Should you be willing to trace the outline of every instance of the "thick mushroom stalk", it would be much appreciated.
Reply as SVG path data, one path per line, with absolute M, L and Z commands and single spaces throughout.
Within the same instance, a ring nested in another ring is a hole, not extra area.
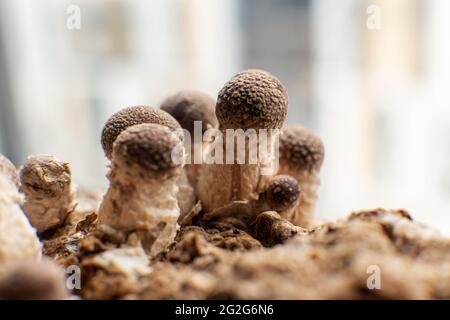
M 110 186 L 101 204 L 98 215 L 99 225 L 105 225 L 124 232 L 145 231 L 146 237 L 153 239 L 146 248 L 153 256 L 163 251 L 174 239 L 178 226 L 177 222 L 180 212 L 176 198 L 178 190 L 177 182 L 182 171 L 183 149 L 181 140 L 169 128 L 156 124 L 141 124 L 128 128 L 117 137 L 113 148 L 111 169 L 108 175 Z
M 43 155 L 33 155 L 28 157 L 25 163 L 20 170 L 21 191 L 25 196 L 25 201 L 22 206 L 32 225 L 41 233 L 63 224 L 67 216 L 74 209 L 74 195 L 72 187 L 71 170 L 69 163 L 61 161 L 53 156 Z
M 305 228 L 310 227 L 313 221 L 315 208 L 318 196 L 318 189 L 320 185 L 319 173 L 324 159 L 324 146 L 320 138 L 315 134 L 309 130 L 301 126 L 295 126 L 284 128 L 280 137 L 279 146 L 279 169 L 278 174 L 286 174 L 295 178 L 298 182 L 300 186 L 302 194 L 299 204 L 295 209 L 293 216 L 290 220 L 292 223 Z
M 210 158 L 215 158 L 215 162 L 201 169 L 198 186 L 198 194 L 204 208 L 207 212 L 223 206 L 233 201 L 245 200 L 255 200 L 266 183 L 266 177 L 274 172 L 268 172 L 272 165 L 271 161 L 266 161 L 272 158 L 278 135 L 278 131 L 282 126 L 286 116 L 288 107 L 288 97 L 285 88 L 277 78 L 267 72 L 259 70 L 248 70 L 239 73 L 226 83 L 219 93 L 215 111 L 219 122 L 219 129 L 223 140 L 221 153 L 223 151 L 222 164 L 217 164 L 218 152 L 216 141 L 210 151 Z M 245 159 L 239 159 L 240 155 L 244 155 Z
M 12 262 L 28 260 L 38 260 L 41 256 L 41 244 L 36 234 L 36 230 L 31 226 L 20 206 L 22 202 L 23 198 L 14 182 L 4 173 L 0 171 L 0 276 L 6 272 L 5 267 L 8 263 Z
M 161 105 L 161 109 L 169 113 L 180 123 L 181 127 L 189 133 L 190 137 L 190 150 L 185 150 L 190 152 L 190 161 L 186 163 L 185 170 L 190 183 L 195 189 L 197 185 L 199 169 L 203 160 L 204 152 L 208 149 L 209 141 L 204 141 L 203 136 L 206 131 L 210 129 L 218 129 L 218 122 L 215 113 L 215 107 L 216 101 L 208 95 L 202 92 L 190 90 L 183 90 L 167 98 Z
M 291 221 L 295 213 L 295 209 L 298 205 L 301 193 L 299 185 L 296 179 L 287 175 L 278 175 L 273 177 L 267 185 L 265 191 L 260 194 L 259 199 L 254 202 L 253 207 L 254 214 L 258 214 L 265 211 L 275 211 L 283 218 Z

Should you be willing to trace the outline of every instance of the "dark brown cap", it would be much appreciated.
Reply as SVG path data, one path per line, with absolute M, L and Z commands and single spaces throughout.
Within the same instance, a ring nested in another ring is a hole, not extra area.
M 0 300 L 56 300 L 67 299 L 69 295 L 65 285 L 65 280 L 64 271 L 54 263 L 48 260 L 41 261 L 30 261 L 18 262 L 10 265 L 7 269 L 6 275 L 0 279 Z
M 296 203 L 300 196 L 300 187 L 296 179 L 290 176 L 286 175 L 280 175 L 273 177 L 264 193 L 267 203 L 271 208 L 273 210 L 280 212 L 292 208 Z
M 170 174 L 175 169 L 182 166 L 182 160 L 183 150 L 181 141 L 176 134 L 166 127 L 161 125 L 148 123 L 133 126 L 122 132 L 117 138 L 114 144 L 113 153 L 113 163 L 124 164 L 129 167 L 135 166 L 152 175 L 165 175 Z M 174 156 L 178 157 L 175 159 L 171 158 Z
M 320 170 L 324 157 L 324 146 L 321 139 L 314 133 L 308 129 L 301 126 L 291 126 L 293 127 L 283 128 L 281 132 L 279 144 L 279 159 L 280 165 L 285 165 L 294 170 L 308 170 L 306 171 Z
M 202 121 L 202 133 L 211 128 L 218 128 L 218 122 L 215 113 L 215 107 L 216 101 L 208 95 L 202 92 L 190 90 L 184 90 L 167 98 L 161 105 L 161 109 L 165 111 L 174 117 L 178 121 L 182 128 L 188 130 L 192 136 L 194 133 L 194 121 Z
M 50 155 L 31 155 L 26 160 L 20 171 L 21 190 L 27 193 L 32 193 L 39 196 L 56 197 L 66 191 L 71 186 L 71 171 L 70 164 L 62 161 Z
M 0 174 L 5 174 L 17 185 L 19 184 L 19 180 L 17 168 L 10 162 L 11 161 L 1 154 L 0 155 Z
M 102 146 L 106 156 L 111 160 L 113 145 L 116 139 L 124 130 L 132 126 L 145 123 L 153 123 L 162 125 L 174 130 L 180 129 L 180 125 L 171 115 L 164 111 L 159 109 L 147 106 L 135 106 L 122 109 L 110 117 L 107 121 L 103 129 L 101 139 Z
M 282 84 L 279 79 L 267 72 L 260 70 L 247 70 L 239 73 L 226 83 L 219 93 L 216 106 L 216 114 L 221 128 L 228 129 L 276 129 L 281 128 L 285 120 L 288 108 L 288 97 L 286 89 Z

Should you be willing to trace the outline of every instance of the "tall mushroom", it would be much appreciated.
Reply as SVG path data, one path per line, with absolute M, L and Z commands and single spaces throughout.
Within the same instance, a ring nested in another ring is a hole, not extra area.
M 206 211 L 210 211 L 236 200 L 256 200 L 264 184 L 263 171 L 264 164 L 260 156 L 266 156 L 260 143 L 261 131 L 266 135 L 268 147 L 267 153 L 271 152 L 274 142 L 277 137 L 277 130 L 282 127 L 287 113 L 288 105 L 288 98 L 286 90 L 280 81 L 274 76 L 262 70 L 247 70 L 237 74 L 226 83 L 219 93 L 216 106 L 216 114 L 224 143 L 223 148 L 225 160 L 223 164 L 216 163 L 204 166 L 201 170 L 198 185 L 198 195 Z M 251 152 L 255 152 L 255 143 L 257 147 L 258 155 L 256 161 L 251 162 Z M 244 145 L 237 143 L 235 138 L 240 135 L 245 139 Z M 239 151 L 245 155 L 245 161 L 239 163 L 238 158 Z M 255 139 L 257 143 L 248 141 L 247 137 Z M 230 156 L 233 163 L 227 163 Z M 211 150 L 212 153 L 218 150 Z
M 38 260 L 41 256 L 41 244 L 36 234 L 36 230 L 31 226 L 20 206 L 23 200 L 23 196 L 19 192 L 15 182 L 11 177 L 9 173 L 2 170 L 0 165 L 0 275 L 5 273 L 4 267 L 11 262 L 29 260 Z
M 41 233 L 61 225 L 65 220 L 67 216 L 74 208 L 74 194 L 72 186 L 71 169 L 70 164 L 48 155 L 33 155 L 28 157 L 20 170 L 21 192 L 26 196 L 22 208 L 33 226 Z
M 302 193 L 301 199 L 295 210 L 294 215 L 290 221 L 297 225 L 306 228 L 311 225 L 318 196 L 318 189 L 320 185 L 319 173 L 324 159 L 324 146 L 321 139 L 314 133 L 308 129 L 301 126 L 291 126 L 293 127 L 284 128 L 280 136 L 279 145 L 279 169 L 278 174 L 287 174 L 298 180 Z
M 113 147 L 111 168 L 108 176 L 110 186 L 101 204 L 98 215 L 99 225 L 106 225 L 123 232 L 144 231 L 147 238 L 153 238 L 146 249 L 154 256 L 161 252 L 173 241 L 178 227 L 177 220 L 180 213 L 176 197 L 178 190 L 177 182 L 182 170 L 183 145 L 179 137 L 166 127 L 158 124 L 141 124 L 127 128 L 117 138 Z
M 124 108 L 113 115 L 108 119 L 102 131 L 101 139 L 101 143 L 106 156 L 110 161 L 112 157 L 113 145 L 118 136 L 126 129 L 133 126 L 146 123 L 153 124 L 158 124 L 166 127 L 177 133 L 180 137 L 182 136 L 180 124 L 177 121 L 173 116 L 163 110 L 147 106 L 134 106 L 132 107 Z M 185 214 L 191 210 L 195 203 L 195 195 L 194 190 L 189 183 L 184 172 L 182 172 L 178 181 L 179 189 L 177 196 L 181 213 Z
M 216 101 L 211 97 L 203 92 L 191 90 L 183 90 L 165 99 L 160 108 L 172 115 L 189 134 L 191 139 L 190 144 L 190 153 L 190 163 L 186 163 L 185 168 L 190 183 L 195 189 L 197 184 L 199 168 L 203 159 L 204 150 L 207 148 L 208 142 L 203 140 L 203 134 L 209 129 L 218 128 L 218 122 L 215 113 L 215 105 Z

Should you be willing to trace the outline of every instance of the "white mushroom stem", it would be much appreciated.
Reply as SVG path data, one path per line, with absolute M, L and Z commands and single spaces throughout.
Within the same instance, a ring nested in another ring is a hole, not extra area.
M 0 275 L 5 272 L 4 266 L 11 262 L 30 260 L 37 260 L 41 258 L 41 244 L 36 234 L 36 230 L 31 226 L 25 215 L 21 210 L 20 205 L 23 199 L 19 193 L 15 184 L 5 175 L 0 173 Z
M 260 193 L 264 188 L 270 176 L 268 169 L 270 167 L 261 162 L 259 156 L 256 160 L 256 163 L 252 164 L 246 159 L 244 164 L 238 164 L 237 160 L 237 156 L 239 145 L 234 144 L 235 150 L 233 164 L 206 164 L 201 167 L 199 175 L 198 188 L 198 194 L 202 203 L 202 207 L 208 212 L 226 205 L 233 201 L 252 201 L 257 200 Z M 226 130 L 222 130 L 223 144 L 223 161 L 226 162 L 227 142 Z M 250 146 L 246 140 L 244 154 L 249 155 Z M 270 136 L 268 143 L 271 151 L 273 148 L 273 136 Z M 214 158 L 214 154 L 216 148 L 212 147 L 209 151 L 209 157 Z M 262 150 L 260 155 L 264 154 Z M 257 139 L 259 138 L 257 133 Z
M 71 180 L 71 173 L 70 166 L 67 162 L 63 162 L 52 156 L 38 155 L 34 156 L 30 156 L 20 171 L 21 190 L 25 195 L 25 201 L 21 207 L 27 215 L 32 225 L 41 233 L 60 225 L 64 222 L 69 212 L 73 211 L 74 205 L 74 192 Z
M 123 175 L 120 171 L 113 168 L 109 175 L 110 187 L 107 192 L 99 209 L 98 218 L 99 224 L 107 225 L 115 229 L 132 232 L 133 231 L 145 230 L 147 233 L 151 233 L 155 240 L 151 246 L 150 253 L 153 256 L 164 250 L 173 240 L 176 234 L 178 227 L 177 221 L 180 213 L 177 201 L 178 188 L 177 183 L 178 176 L 174 176 L 164 181 L 150 181 L 148 177 L 144 179 L 139 179 L 136 175 L 132 181 L 128 175 Z

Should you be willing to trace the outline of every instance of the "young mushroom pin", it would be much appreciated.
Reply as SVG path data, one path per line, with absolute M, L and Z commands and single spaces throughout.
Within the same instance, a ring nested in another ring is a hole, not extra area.
M 298 205 L 295 209 L 293 216 L 290 220 L 292 223 L 305 228 L 309 227 L 313 221 L 313 217 L 318 195 L 318 189 L 320 185 L 319 173 L 324 159 L 324 146 L 321 139 L 310 130 L 301 126 L 294 126 L 282 129 L 279 142 L 279 169 L 278 174 L 286 174 L 295 178 L 299 183 L 302 193 L 301 199 Z
M 239 73 L 226 83 L 219 93 L 216 106 L 216 114 L 219 124 L 219 129 L 223 138 L 223 164 L 214 163 L 201 169 L 198 186 L 198 194 L 204 208 L 208 211 L 224 206 L 233 201 L 242 200 L 256 200 L 264 184 L 263 177 L 269 173 L 262 174 L 263 167 L 268 163 L 263 163 L 264 153 L 270 154 L 278 134 L 276 130 L 282 127 L 287 113 L 288 105 L 288 98 L 286 90 L 280 81 L 275 77 L 267 72 L 260 70 L 247 70 Z M 266 148 L 262 147 L 260 140 L 264 134 L 267 139 Z M 251 153 L 257 151 L 256 161 L 251 162 Z M 245 161 L 237 161 L 240 152 L 245 155 Z M 239 136 L 244 139 L 239 143 Z M 232 162 L 228 163 L 230 157 Z M 216 154 L 218 150 L 213 150 Z M 252 137 L 255 141 L 251 142 Z
M 111 168 L 108 177 L 110 185 L 100 207 L 98 217 L 99 225 L 105 225 L 124 232 L 144 231 L 147 237 L 151 235 L 153 240 L 146 249 L 152 255 L 156 255 L 162 251 L 173 241 L 178 227 L 177 220 L 180 213 L 176 197 L 178 190 L 177 182 L 182 170 L 183 145 L 179 137 L 166 127 L 158 124 L 140 124 L 128 128 L 117 137 L 113 147 Z
M 259 199 L 255 201 L 253 206 L 255 214 L 258 214 L 264 211 L 276 211 L 283 219 L 292 220 L 296 206 L 298 205 L 300 198 L 301 191 L 298 183 L 296 179 L 287 175 L 278 175 L 273 177 L 267 185 L 265 191 L 260 194 Z
M 20 170 L 21 191 L 25 196 L 25 201 L 22 206 L 32 225 L 41 233 L 61 225 L 65 220 L 67 216 L 74 208 L 74 193 L 72 188 L 71 169 L 69 163 L 61 161 L 53 156 L 45 155 L 33 155 L 28 157 L 26 161 Z

